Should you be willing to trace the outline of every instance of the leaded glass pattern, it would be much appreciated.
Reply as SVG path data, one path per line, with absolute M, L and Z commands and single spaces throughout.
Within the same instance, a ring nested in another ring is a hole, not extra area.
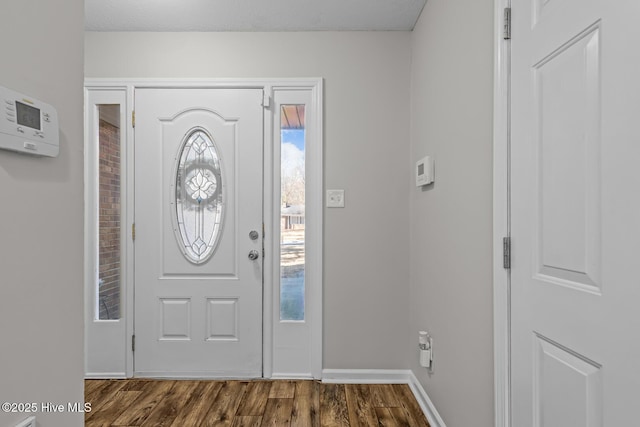
M 222 171 L 220 157 L 213 140 L 205 130 L 198 128 L 188 133 L 180 148 L 176 168 L 175 203 L 177 223 L 176 236 L 179 245 L 186 258 L 194 264 L 200 264 L 206 262 L 214 253 L 220 237 L 224 210 Z

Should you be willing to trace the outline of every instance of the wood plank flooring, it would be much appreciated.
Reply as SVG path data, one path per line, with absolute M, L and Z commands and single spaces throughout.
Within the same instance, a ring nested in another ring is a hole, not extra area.
M 85 401 L 91 403 L 92 411 L 85 414 L 85 425 L 89 427 L 171 426 L 176 427 L 204 426 L 252 427 L 275 426 L 308 427 L 397 427 L 401 426 L 420 427 L 430 427 L 408 385 L 396 385 L 326 384 L 314 381 L 270 381 L 266 380 L 246 381 L 148 380 L 130 379 L 126 380 L 85 380 Z

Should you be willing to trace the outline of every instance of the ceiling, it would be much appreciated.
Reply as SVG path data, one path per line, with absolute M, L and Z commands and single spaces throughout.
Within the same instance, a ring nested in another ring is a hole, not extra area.
M 426 0 L 85 0 L 85 28 L 89 31 L 344 31 L 359 30 L 363 31 L 412 30 L 418 18 Z
M 281 129 L 305 129 L 305 105 L 282 105 L 281 112 Z

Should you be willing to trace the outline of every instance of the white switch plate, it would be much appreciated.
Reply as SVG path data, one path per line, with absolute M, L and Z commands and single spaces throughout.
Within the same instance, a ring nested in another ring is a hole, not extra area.
M 344 190 L 327 190 L 326 203 L 327 208 L 344 208 L 345 205 L 344 200 Z

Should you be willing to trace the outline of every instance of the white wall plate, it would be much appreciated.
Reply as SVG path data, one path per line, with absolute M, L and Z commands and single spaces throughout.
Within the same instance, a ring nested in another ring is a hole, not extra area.
M 340 189 L 341 190 L 327 190 L 326 207 L 331 208 L 344 208 L 345 204 L 344 199 L 344 190 Z

